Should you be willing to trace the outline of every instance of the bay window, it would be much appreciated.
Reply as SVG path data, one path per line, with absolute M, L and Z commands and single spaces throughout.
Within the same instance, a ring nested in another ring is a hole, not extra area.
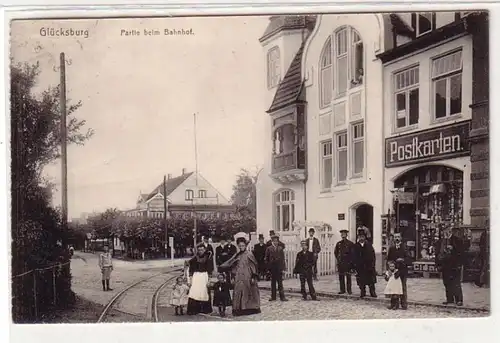
M 395 103 L 395 123 L 396 129 L 399 129 L 409 127 L 413 125 L 417 125 L 419 120 L 419 67 L 418 66 L 399 72 L 394 75 Z
M 295 220 L 295 195 L 293 191 L 289 190 L 283 190 L 275 194 L 275 231 L 290 231 L 294 220 Z
M 438 119 L 450 117 L 456 115 L 461 114 L 462 110 L 462 68 L 463 64 L 462 57 L 462 51 L 460 50 L 441 57 L 437 58 L 432 61 L 432 79 L 434 99 L 433 105 L 434 113 L 434 119 Z
M 321 184 L 322 190 L 328 190 L 332 187 L 333 171 L 333 145 L 331 140 L 329 140 L 321 143 Z

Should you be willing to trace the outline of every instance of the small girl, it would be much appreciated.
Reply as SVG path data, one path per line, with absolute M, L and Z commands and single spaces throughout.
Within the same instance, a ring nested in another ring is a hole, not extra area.
M 387 297 L 390 297 L 391 301 L 390 305 L 388 308 L 396 311 L 399 307 L 399 303 L 400 297 L 403 293 L 402 284 L 401 280 L 399 277 L 399 272 L 396 268 L 396 264 L 392 261 L 388 261 L 388 269 L 385 273 L 385 279 L 387 283 L 384 293 Z
M 186 306 L 188 302 L 188 297 L 189 287 L 184 281 L 184 276 L 179 276 L 176 280 L 176 284 L 174 285 L 172 290 L 170 304 L 175 307 L 175 315 L 184 315 L 184 306 Z
M 219 310 L 220 317 L 225 317 L 226 306 L 232 306 L 232 302 L 230 294 L 231 284 L 226 281 L 226 276 L 222 273 L 218 273 L 218 281 L 213 285 L 214 295 L 213 302 L 213 306 L 217 306 Z

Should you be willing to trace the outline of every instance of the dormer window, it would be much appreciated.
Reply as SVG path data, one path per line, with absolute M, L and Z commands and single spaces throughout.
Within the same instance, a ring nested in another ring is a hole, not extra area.
M 414 30 L 417 37 L 424 35 L 430 32 L 435 29 L 435 13 L 429 12 L 420 12 L 412 15 L 412 22 Z
M 199 193 L 198 196 L 200 198 L 206 198 L 207 196 L 206 190 L 199 190 L 198 193 Z
M 188 200 L 193 200 L 194 198 L 194 191 L 190 189 L 187 189 L 185 192 L 185 199 Z
M 267 58 L 267 83 L 269 89 L 273 88 L 277 86 L 281 80 L 280 59 L 280 51 L 278 47 L 274 47 L 269 50 Z

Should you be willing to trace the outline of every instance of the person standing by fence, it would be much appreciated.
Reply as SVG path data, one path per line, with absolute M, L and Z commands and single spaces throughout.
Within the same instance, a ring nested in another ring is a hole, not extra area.
M 113 269 L 112 257 L 108 247 L 106 244 L 104 247 L 104 252 L 100 254 L 99 259 L 99 266 L 101 270 L 102 278 L 102 283 L 103 291 L 111 291 L 110 284 L 110 279 L 111 273 Z
M 258 263 L 259 279 L 262 280 L 265 278 L 266 269 L 265 262 L 265 255 L 267 246 L 266 245 L 264 240 L 264 236 L 263 234 L 259 234 L 259 243 L 255 244 L 253 249 L 253 253 Z
M 321 248 L 319 240 L 315 237 L 314 236 L 315 232 L 314 228 L 310 228 L 309 231 L 309 238 L 305 239 L 308 246 L 308 251 L 312 252 L 314 257 L 313 273 L 313 277 L 316 282 L 317 280 L 317 264 L 319 253 L 321 252 Z
M 340 230 L 341 237 L 341 241 L 337 242 L 334 250 L 334 254 L 336 258 L 337 264 L 337 268 L 339 276 L 339 280 L 340 290 L 339 294 L 346 294 L 346 283 L 347 285 L 347 293 L 352 295 L 352 286 L 351 271 L 353 268 L 353 256 L 354 243 L 347 238 L 348 230 L 342 229 L 344 230 Z
M 274 234 L 271 238 L 272 238 L 272 243 L 266 250 L 265 259 L 268 272 L 269 271 L 271 278 L 271 296 L 270 301 L 275 301 L 276 299 L 277 287 L 280 297 L 280 301 L 288 301 L 285 297 L 283 285 L 283 273 L 286 268 L 284 250 L 280 244 L 278 235 Z

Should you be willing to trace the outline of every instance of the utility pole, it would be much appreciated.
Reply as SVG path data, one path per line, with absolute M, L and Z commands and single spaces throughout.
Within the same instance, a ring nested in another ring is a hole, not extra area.
M 165 258 L 167 257 L 168 243 L 168 235 L 167 216 L 167 212 L 168 208 L 167 201 L 167 186 L 166 188 L 167 182 L 167 177 L 168 176 L 164 175 L 163 189 L 164 197 L 163 195 L 164 201 L 163 200 L 164 210 L 164 220 L 165 240 Z
M 198 186 L 198 165 L 197 144 L 197 140 L 196 119 L 196 113 L 194 113 L 194 137 L 195 159 L 195 177 L 196 189 Z M 194 242 L 194 246 L 196 249 L 197 241 L 197 215 L 195 206 L 194 201 L 194 195 L 192 201 L 193 206 L 194 224 L 193 229 L 194 233 L 194 237 L 193 242 Z
M 65 55 L 62 51 L 60 54 L 60 98 L 61 132 L 61 164 L 62 186 L 62 201 L 61 205 L 62 209 L 62 227 L 65 232 L 67 228 L 68 214 L 67 182 L 67 133 L 66 120 L 67 116 L 66 101 L 66 84 Z

